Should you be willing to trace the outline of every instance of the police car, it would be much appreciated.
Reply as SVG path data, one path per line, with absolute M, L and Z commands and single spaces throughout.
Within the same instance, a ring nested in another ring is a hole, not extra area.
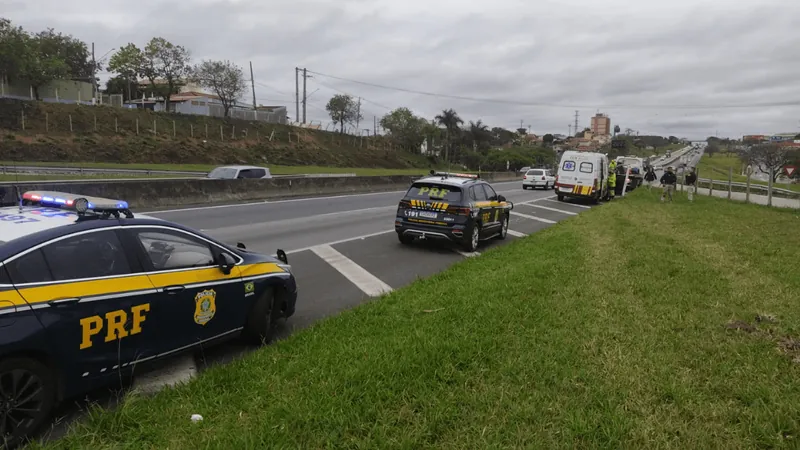
M 507 235 L 510 212 L 513 208 L 513 203 L 507 201 L 502 195 L 498 195 L 489 184 L 475 175 L 431 171 L 429 176 L 415 181 L 400 202 L 396 213 L 395 230 L 401 243 L 410 244 L 417 239 L 430 239 L 457 242 L 470 252 L 475 251 L 481 241 L 494 238 L 505 239 Z
M 56 403 L 109 384 L 132 372 L 134 366 L 241 334 L 253 342 L 265 343 L 271 340 L 276 319 L 293 315 L 297 294 L 295 280 L 285 253 L 278 249 L 276 258 L 247 251 L 242 243 L 232 247 L 182 225 L 131 213 L 126 202 L 54 192 L 28 192 L 12 196 L 12 207 L 0 207 L 0 445 L 21 440 L 47 421 Z

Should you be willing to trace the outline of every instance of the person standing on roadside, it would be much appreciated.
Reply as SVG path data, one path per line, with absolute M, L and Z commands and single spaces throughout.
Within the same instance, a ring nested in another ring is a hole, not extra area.
M 685 177 L 685 183 L 688 188 L 688 200 L 693 202 L 693 194 L 695 186 L 697 180 L 697 176 L 694 168 L 691 168 L 689 172 Z
M 672 167 L 670 166 L 660 179 L 660 183 L 662 184 L 663 188 L 663 192 L 661 198 L 661 202 L 665 202 L 665 197 L 669 197 L 669 202 L 672 202 L 673 198 L 673 194 L 677 181 L 677 177 L 674 172 Z
M 652 189 L 653 182 L 657 180 L 657 176 L 652 166 L 651 166 L 647 168 L 647 171 L 644 178 L 648 185 L 648 189 Z
M 609 200 L 613 199 L 615 198 L 616 184 L 617 178 L 616 169 L 617 167 L 616 160 L 612 160 L 609 165 L 608 181 L 607 184 L 608 184 Z

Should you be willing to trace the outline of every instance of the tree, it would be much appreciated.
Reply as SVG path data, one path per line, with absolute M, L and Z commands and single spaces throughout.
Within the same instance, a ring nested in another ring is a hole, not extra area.
M 105 94 L 120 94 L 128 100 L 142 97 L 143 93 L 139 88 L 137 84 L 131 82 L 127 79 L 121 76 L 116 76 L 107 80 L 105 88 Z
M 181 86 L 185 84 L 187 78 L 191 73 L 192 69 L 190 65 L 190 52 L 182 46 L 173 44 L 161 37 L 156 37 L 151 39 L 142 52 L 142 66 L 140 70 L 140 75 L 147 78 L 150 82 L 153 90 L 165 99 L 165 110 L 169 110 L 171 96 L 179 90 Z
M 235 64 L 229 61 L 204 61 L 193 68 L 192 75 L 192 79 L 196 81 L 202 86 L 213 91 L 219 98 L 224 110 L 224 116 L 228 117 L 231 107 L 235 105 L 238 99 L 240 99 L 247 89 L 242 69 Z
M 466 136 L 471 142 L 469 143 L 473 149 L 479 149 L 484 151 L 488 150 L 490 141 L 492 140 L 492 134 L 488 126 L 481 121 L 483 120 L 479 120 L 476 122 L 470 121 Z
M 718 141 L 714 140 L 709 140 L 705 149 L 705 153 L 709 155 L 709 157 L 713 157 L 714 154 L 719 152 L 720 149 Z
M 0 18 L 0 80 L 4 79 L 8 80 L 18 78 L 23 70 L 23 66 L 27 49 L 26 45 L 28 36 L 21 27 L 15 27 L 10 20 Z
M 340 124 L 340 132 L 344 134 L 344 129 L 345 123 L 352 123 L 358 121 L 364 118 L 359 111 L 359 104 L 350 95 L 342 94 L 337 94 L 332 97 L 327 104 L 326 108 L 333 122 Z
M 25 51 L 23 55 L 24 60 L 20 77 L 28 81 L 33 91 L 35 99 L 39 100 L 39 88 L 44 85 L 54 80 L 67 78 L 70 74 L 70 68 L 66 62 L 64 57 L 59 51 L 58 44 L 52 34 L 43 32 L 26 38 Z
M 447 132 L 446 142 L 447 140 L 447 153 L 445 159 L 449 161 L 454 155 L 452 153 L 452 141 L 457 137 L 460 130 L 460 127 L 464 122 L 453 108 L 445 110 L 434 118 L 439 125 L 444 126 Z
M 411 110 L 405 107 L 400 107 L 383 116 L 380 121 L 380 125 L 388 131 L 390 137 L 396 144 L 413 152 L 417 153 L 426 137 L 425 132 L 427 121 L 419 117 L 415 116 Z
M 129 43 L 121 48 L 113 54 L 109 61 L 108 67 L 110 71 L 118 74 L 121 79 L 125 81 L 126 89 L 122 92 L 114 92 L 121 93 L 127 92 L 127 100 L 141 97 L 138 95 L 138 77 L 143 71 L 143 53 L 135 44 Z M 137 91 L 137 95 L 134 95 L 134 90 Z M 107 90 L 109 85 L 107 84 Z
M 749 163 L 756 165 L 761 172 L 768 173 L 772 170 L 773 183 L 782 174 L 782 170 L 784 166 L 792 163 L 796 157 L 795 151 L 792 147 L 776 144 L 760 144 L 752 147 L 749 152 Z
M 552 134 L 548 133 L 542 137 L 542 139 L 543 143 L 547 146 L 548 146 L 552 145 L 554 141 L 554 137 Z
M 513 131 L 504 128 L 498 127 L 494 127 L 491 129 L 492 137 L 490 144 L 496 146 L 503 146 L 507 144 L 512 143 L 517 136 Z

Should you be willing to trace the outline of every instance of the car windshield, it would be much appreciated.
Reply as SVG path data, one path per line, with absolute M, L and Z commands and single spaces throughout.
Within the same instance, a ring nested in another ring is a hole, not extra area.
M 431 199 L 450 202 L 452 203 L 460 201 L 462 193 L 460 187 L 428 183 L 415 183 L 409 190 L 406 195 L 408 198 L 426 200 Z
M 527 175 L 540 176 L 544 175 L 543 171 L 541 170 L 531 170 L 527 172 Z
M 219 168 L 215 168 L 206 176 L 209 178 L 220 178 L 231 179 L 235 178 L 237 173 L 237 169 L 233 168 L 228 168 L 223 167 Z

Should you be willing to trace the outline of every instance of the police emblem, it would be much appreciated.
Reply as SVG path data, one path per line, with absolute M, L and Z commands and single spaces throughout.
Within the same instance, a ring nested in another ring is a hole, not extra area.
M 255 289 L 254 282 L 246 282 L 244 286 L 245 293 L 245 297 L 248 297 L 254 295 L 255 291 Z
M 200 291 L 195 297 L 195 308 L 194 319 L 197 324 L 204 325 L 208 323 L 214 316 L 216 312 L 216 306 L 215 302 L 216 296 L 216 292 L 212 289 Z

